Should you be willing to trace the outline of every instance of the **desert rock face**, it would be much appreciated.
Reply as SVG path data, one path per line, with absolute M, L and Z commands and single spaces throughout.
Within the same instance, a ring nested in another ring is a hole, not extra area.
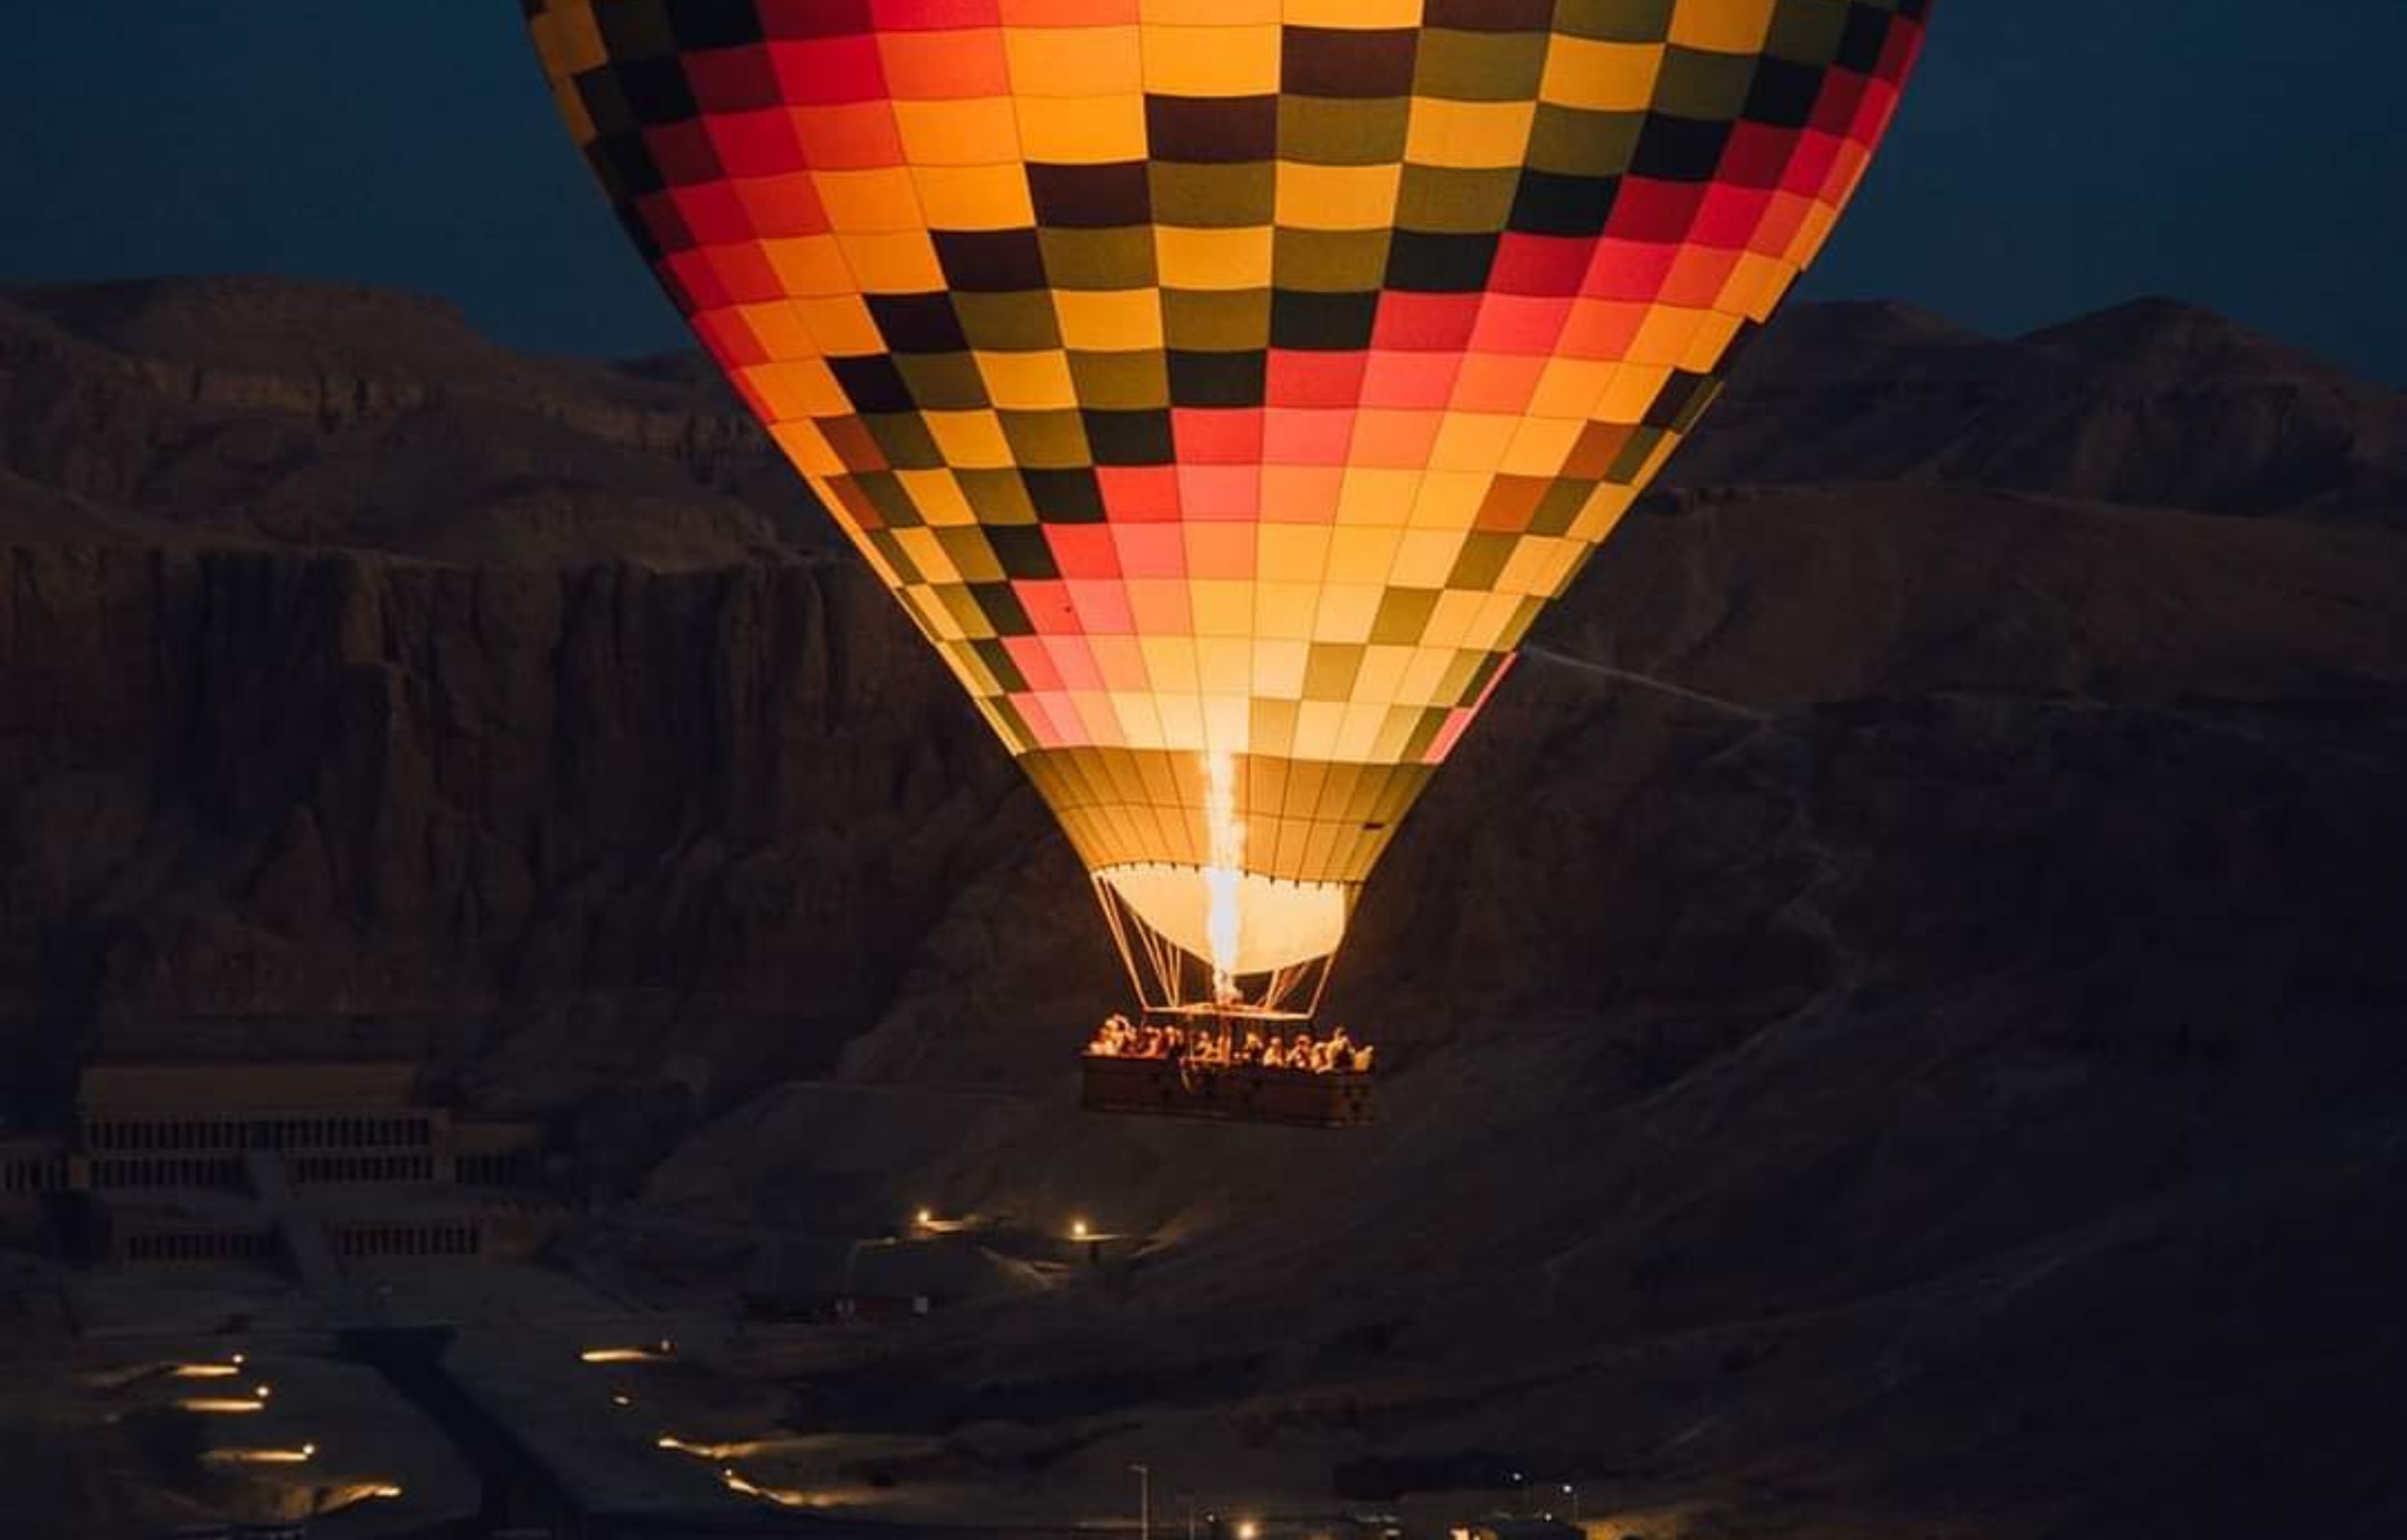
M 960 1310 L 906 1342 L 821 1364 L 814 1405 L 950 1436 L 955 1466 L 1012 1480 L 1014 1438 L 1073 1449 L 1047 1476 L 1114 1476 L 1148 1437 L 1370 1502 L 1506 1452 L 1737 1535 L 2392 1534 L 2407 1517 L 2391 1465 L 2407 1168 L 2407 405 L 2204 313 L 2150 302 L 2006 343 L 1888 307 L 1802 308 L 1766 337 L 1670 478 L 1601 552 L 1401 836 L 1359 916 L 1333 1008 L 1387 1046 L 1384 1124 L 1357 1140 L 1153 1125 L 1072 1113 L 1068 1055 L 1123 989 L 1079 872 L 1038 804 L 889 600 L 828 539 L 749 426 L 692 368 L 515 359 L 423 303 L 349 291 L 220 281 L 13 295 L 0 309 L 0 1035 L 16 1078 L 53 1085 L 92 1050 L 421 1051 L 467 1103 L 541 1110 L 642 1212 L 789 1229 L 875 1224 L 919 1203 L 1100 1218 L 1176 1242 L 1116 1286 Z
M 616 567 L 470 570 L 357 555 L 20 547 L 0 562 L 0 663 L 8 681 L 5 765 L 12 1058 L 49 1058 L 92 1035 L 239 1038 L 254 1026 L 288 1043 L 315 1032 L 433 1045 L 449 1057 L 512 1050 L 491 1039 L 496 1020 L 525 1023 L 548 1082 L 563 1062 L 620 1074 L 687 1058 L 740 1076 L 818 1065 L 883 1003 L 905 956 L 967 873 L 1040 845 L 1045 828 L 1006 761 L 872 585 L 846 570 L 792 559 L 687 575 Z
M 1684 452 L 1671 476 L 1696 484 L 1901 479 L 2029 491 L 2134 505 L 2237 514 L 2294 514 L 2396 523 L 2403 505 L 2400 466 L 2407 457 L 2407 397 L 2359 380 L 2210 313 L 2165 300 L 2142 300 L 2007 343 L 1978 336 L 1915 312 L 1880 305 L 1814 306 L 1788 312 L 1739 368 L 1707 430 Z
M 19 292 L 0 298 L 0 526 L 42 538 L 86 538 L 356 547 L 473 563 L 556 562 L 610 556 L 665 568 L 725 564 L 782 543 L 826 544 L 826 526 L 748 416 L 682 359 L 611 366 L 520 356 L 483 341 L 448 305 L 381 292 L 265 280 L 217 279 Z

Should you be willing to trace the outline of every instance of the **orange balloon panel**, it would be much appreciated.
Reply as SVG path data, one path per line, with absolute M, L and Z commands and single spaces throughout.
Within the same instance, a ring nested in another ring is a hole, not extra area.
M 1923 36 L 1928 0 L 526 0 L 559 106 L 648 259 L 728 374 L 1020 757 L 1087 861 L 1164 934 L 1197 955 L 1275 966 L 1333 949 L 1348 901 L 1548 600 L 1562 591 L 1712 399 L 1732 351 L 1765 321 L 1828 234 L 1890 120 Z M 1233 871 L 1250 937 L 1215 939 L 1203 872 Z

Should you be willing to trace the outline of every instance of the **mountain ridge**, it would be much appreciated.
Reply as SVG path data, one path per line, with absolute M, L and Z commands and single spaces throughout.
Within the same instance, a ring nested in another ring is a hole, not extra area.
M 627 559 L 657 567 L 711 566 L 773 547 L 836 550 L 835 532 L 705 359 L 690 353 L 617 362 L 522 356 L 486 340 L 447 301 L 358 286 L 259 278 L 207 278 L 0 290 L 0 522 L 40 503 L 31 489 L 90 500 L 120 528 L 170 524 L 299 547 L 351 546 L 483 565 Z M 1792 306 L 1740 363 L 1708 428 L 1675 456 L 1666 485 L 1749 485 L 1889 478 L 2034 491 L 2136 505 L 2349 520 L 2391 517 L 2407 490 L 2407 396 L 2367 384 L 2199 308 L 2153 298 L 2001 341 L 1902 306 L 1864 303 Z

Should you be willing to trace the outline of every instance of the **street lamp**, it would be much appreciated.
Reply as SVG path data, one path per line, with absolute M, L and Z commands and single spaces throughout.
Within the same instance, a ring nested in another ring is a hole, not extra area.
M 1128 1466 L 1129 1471 L 1140 1476 L 1140 1540 L 1150 1540 L 1150 1465 L 1139 1463 Z
M 1572 1524 L 1577 1525 L 1580 1519 L 1579 1497 L 1575 1485 L 1566 1482 L 1562 1485 L 1562 1492 L 1569 1501 L 1570 1513 Z

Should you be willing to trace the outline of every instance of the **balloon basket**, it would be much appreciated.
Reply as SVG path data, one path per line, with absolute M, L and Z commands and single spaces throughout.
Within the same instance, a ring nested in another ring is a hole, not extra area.
M 1164 1058 L 1137 1058 L 1089 1054 L 1083 1057 L 1083 1106 L 1090 1112 L 1327 1129 L 1364 1127 L 1374 1121 L 1370 1072 L 1273 1068 L 1256 1065 L 1200 1065 Z

